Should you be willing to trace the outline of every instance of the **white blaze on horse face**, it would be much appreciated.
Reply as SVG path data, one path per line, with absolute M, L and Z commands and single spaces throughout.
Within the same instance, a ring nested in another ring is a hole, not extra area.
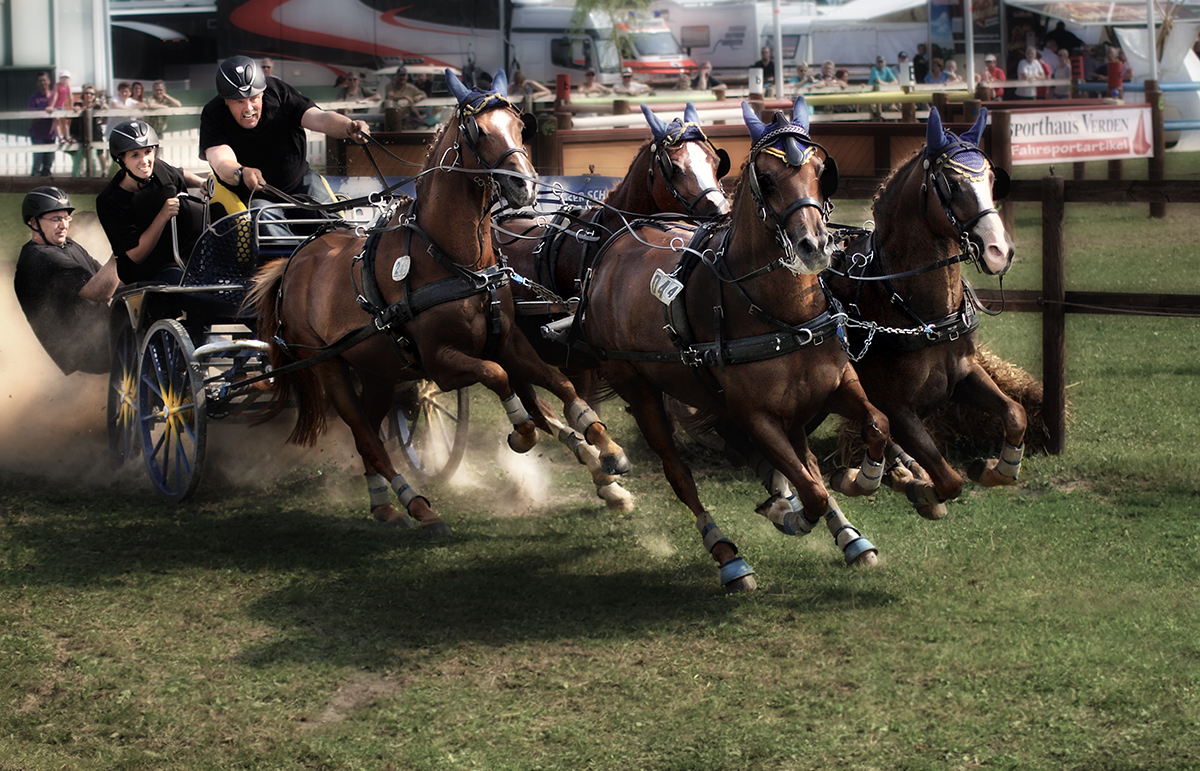
M 994 275 L 1002 275 L 1010 268 L 1014 252 L 1014 245 L 1006 230 L 999 214 L 994 211 L 979 220 L 972 229 L 972 234 L 982 248 L 981 258 L 985 272 Z M 996 208 L 992 196 L 991 179 L 985 176 L 981 181 L 969 183 L 980 210 Z
M 687 167 L 696 180 L 699 190 L 710 190 L 702 200 L 707 201 L 714 210 L 714 214 L 721 215 L 728 213 L 730 209 L 730 204 L 722 192 L 709 156 L 699 142 L 685 142 Z

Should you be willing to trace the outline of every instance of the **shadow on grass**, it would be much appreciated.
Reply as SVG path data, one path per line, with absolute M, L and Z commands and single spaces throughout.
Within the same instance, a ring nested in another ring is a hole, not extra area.
M 151 589 L 161 575 L 195 574 L 197 582 L 236 583 L 246 598 L 237 611 L 278 630 L 240 655 L 251 666 L 278 661 L 321 661 L 367 668 L 394 666 L 415 651 L 467 643 L 490 645 L 571 638 L 632 638 L 685 626 L 726 624 L 742 603 L 722 596 L 715 566 L 692 540 L 691 527 L 679 535 L 694 550 L 653 557 L 637 545 L 633 523 L 576 513 L 528 517 L 456 516 L 454 537 L 431 543 L 419 533 L 383 528 L 344 505 L 303 508 L 303 488 L 273 504 L 269 495 L 247 497 L 234 491 L 181 508 L 105 494 L 86 497 L 71 490 L 46 491 L 43 481 L 27 478 L 0 478 L 1 587 L 60 586 L 98 591 L 123 589 L 132 583 Z M 844 606 L 859 611 L 892 603 L 896 597 L 867 583 L 848 587 L 824 561 L 812 560 L 808 566 L 793 566 L 807 583 L 803 600 L 760 592 L 744 601 L 782 604 L 800 615 Z

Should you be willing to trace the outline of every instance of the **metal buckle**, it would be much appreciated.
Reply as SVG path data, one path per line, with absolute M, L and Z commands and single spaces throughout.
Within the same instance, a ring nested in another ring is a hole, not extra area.
M 693 368 L 698 368 L 703 366 L 703 354 L 698 350 L 691 347 L 680 349 L 681 361 L 686 365 Z

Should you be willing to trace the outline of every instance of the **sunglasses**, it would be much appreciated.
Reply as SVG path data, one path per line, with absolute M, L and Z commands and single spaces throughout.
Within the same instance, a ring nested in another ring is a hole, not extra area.
M 67 214 L 62 215 L 48 216 L 41 217 L 42 220 L 51 222 L 55 224 L 70 222 L 72 219 L 71 215 Z

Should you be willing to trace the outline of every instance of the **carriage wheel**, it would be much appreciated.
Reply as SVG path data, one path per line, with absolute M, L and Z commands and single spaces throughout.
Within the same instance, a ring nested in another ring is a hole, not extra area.
M 433 381 L 423 380 L 400 387 L 388 418 L 387 439 L 396 439 L 406 462 L 419 476 L 428 479 L 447 479 L 458 469 L 466 449 L 470 407 L 469 388 L 463 388 L 449 392 L 441 391 Z
M 138 349 L 136 333 L 128 321 L 122 321 L 113 338 L 113 352 L 110 368 L 107 401 L 107 430 L 110 454 L 114 465 L 119 466 L 135 454 L 138 446 L 137 416 Z
M 194 347 L 189 335 L 180 323 L 172 319 L 159 320 L 150 328 L 142 348 L 138 394 L 138 414 L 143 452 L 152 481 L 164 496 L 173 501 L 181 501 L 191 496 L 199 483 L 205 454 L 207 421 L 204 386 L 201 371 L 194 357 Z

